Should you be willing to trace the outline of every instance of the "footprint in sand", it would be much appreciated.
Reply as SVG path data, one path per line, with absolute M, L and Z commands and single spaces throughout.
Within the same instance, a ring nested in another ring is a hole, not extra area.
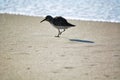
M 65 57 L 65 55 L 60 55 L 61 57 Z
M 111 76 L 106 74 L 104 76 L 107 78 Z
M 56 71 L 53 71 L 54 72 L 51 72 L 55 74 L 60 72 Z
M 74 69 L 74 67 L 71 67 L 67 66 L 69 67 L 64 67 L 64 69 Z
M 27 70 L 30 70 L 30 67 L 27 67 Z
M 28 48 L 32 48 L 32 46 L 28 46 Z

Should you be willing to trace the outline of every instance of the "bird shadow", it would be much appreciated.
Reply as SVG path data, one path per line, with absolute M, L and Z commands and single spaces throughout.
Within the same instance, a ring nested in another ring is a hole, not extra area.
M 69 39 L 70 41 L 77 42 L 88 43 L 96 43 L 93 41 L 86 40 L 74 39 Z

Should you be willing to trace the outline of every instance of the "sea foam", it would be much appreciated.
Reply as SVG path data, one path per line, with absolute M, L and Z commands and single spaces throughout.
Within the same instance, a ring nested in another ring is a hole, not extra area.
M 120 0 L 0 0 L 0 13 L 18 14 L 24 15 L 35 16 L 44 16 L 48 15 L 57 16 L 62 16 L 71 19 L 84 20 L 99 21 L 116 22 L 120 22 Z

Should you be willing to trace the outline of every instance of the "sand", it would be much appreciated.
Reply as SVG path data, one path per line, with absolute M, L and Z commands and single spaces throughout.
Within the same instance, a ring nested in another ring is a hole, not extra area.
M 40 21 L 44 18 L 40 17 L 34 17 L 17 15 L 1 14 L 0 15 L 0 80 L 120 80 L 120 23 L 98 22 L 89 21 L 71 20 L 67 20 L 71 23 L 76 25 L 76 27 L 67 29 L 61 36 L 59 39 L 53 36 L 57 35 L 57 30 L 53 27 L 47 22 L 40 23 Z

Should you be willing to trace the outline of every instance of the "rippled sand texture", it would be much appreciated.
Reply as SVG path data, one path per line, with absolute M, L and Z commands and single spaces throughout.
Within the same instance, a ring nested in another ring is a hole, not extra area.
M 71 28 L 67 30 L 62 34 L 60 38 L 57 38 L 53 36 L 57 35 L 57 30 L 54 28 L 47 22 L 40 23 L 40 22 L 43 18 L 36 17 L 20 16 L 4 14 L 0 14 L 0 80 L 120 80 L 120 24 L 118 23 L 95 22 L 87 21 L 81 21 L 69 20 L 69 22 L 75 24 L 76 26 L 75 28 Z

